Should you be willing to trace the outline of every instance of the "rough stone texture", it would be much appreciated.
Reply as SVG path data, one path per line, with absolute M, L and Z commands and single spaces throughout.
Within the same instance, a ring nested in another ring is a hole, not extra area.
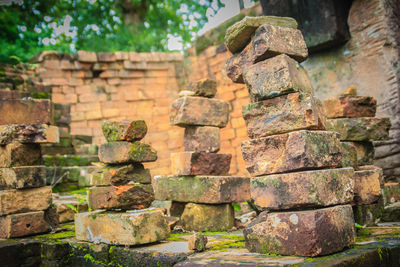
M 391 126 L 390 120 L 387 118 L 375 118 L 366 117 L 362 118 L 350 118 L 328 119 L 327 122 L 327 129 L 329 130 L 338 132 L 340 135 L 340 140 L 347 141 L 370 141 L 387 140 L 389 137 L 389 130 Z
M 9 189 L 16 189 L 31 188 L 42 187 L 46 185 L 46 168 L 43 166 L 31 166 L 27 167 L 0 168 L 0 190 Z
M 100 161 L 109 164 L 117 164 L 135 162 L 151 162 L 157 160 L 157 153 L 150 145 L 143 143 L 137 141 L 132 143 L 128 142 L 120 141 L 118 142 L 114 142 L 102 144 L 99 148 L 99 152 L 98 154 Z
M 345 143 L 350 143 L 355 146 L 357 155 L 357 162 L 359 166 L 368 165 L 369 165 L 373 164 L 375 151 L 374 147 L 372 142 L 368 141 L 362 141 L 360 142 L 347 142 Z
M 107 186 L 105 187 L 93 187 L 89 189 L 88 194 L 88 202 L 89 206 L 92 210 L 101 209 L 122 209 L 126 210 L 133 209 L 139 209 L 148 208 L 154 199 L 154 195 L 153 190 L 151 184 L 146 185 L 144 184 L 135 184 L 133 185 Z
M 4 145 L 12 142 L 29 143 L 59 143 L 59 131 L 58 127 L 54 126 L 49 126 L 45 124 L 40 125 L 18 124 L 14 124 L 10 125 L 0 125 L 0 145 Z
M 385 183 L 383 189 L 383 198 L 385 205 L 394 203 L 400 201 L 400 183 L 396 182 L 388 182 L 390 183 Z
M 0 215 L 5 215 L 17 213 L 21 213 L 33 211 L 39 211 L 48 209 L 50 205 L 52 197 L 51 187 L 45 187 L 19 190 L 13 189 L 8 190 L 0 191 Z
M 93 186 L 116 185 L 121 185 L 133 183 L 151 184 L 151 175 L 149 169 L 145 169 L 143 165 L 139 163 L 135 164 L 121 165 L 108 165 L 103 168 L 97 172 L 92 173 L 89 178 L 89 184 Z
M 314 256 L 325 255 L 337 252 L 352 245 L 355 239 L 355 234 L 353 212 L 350 205 L 336 206 L 322 209 L 303 211 L 296 211 L 265 213 L 260 214 L 258 218 L 251 223 L 244 230 L 245 241 L 247 249 L 251 252 L 286 255 L 309 256 Z
M 208 241 L 207 237 L 200 233 L 195 233 L 189 238 L 188 243 L 188 248 L 199 252 L 206 250 L 207 241 Z
M 202 152 L 218 152 L 220 148 L 220 130 L 218 127 L 204 126 L 191 126 L 185 128 L 184 139 L 183 139 L 185 151 Z
M 353 167 L 354 170 L 358 170 L 357 152 L 356 148 L 352 143 L 348 142 L 340 142 L 341 147 L 342 161 L 342 167 Z
M 245 161 L 247 169 L 251 176 L 257 176 L 262 175 L 319 168 L 337 167 L 341 165 L 341 146 L 336 133 L 325 131 L 309 131 L 303 130 L 284 134 L 243 141 L 241 146 L 243 157 Z
M 142 210 L 130 211 L 125 213 L 121 213 L 99 212 L 99 211 L 76 214 L 75 219 L 75 225 L 76 239 L 96 243 L 103 243 L 117 245 L 135 245 L 151 243 L 166 239 L 169 235 L 169 228 L 162 210 L 160 209 L 146 209 Z
M 243 18 L 243 19 L 229 27 L 226 31 L 225 39 L 225 43 L 230 52 L 234 54 L 241 51 L 249 42 L 253 33 L 255 32 L 257 28 L 264 24 L 269 24 L 274 26 L 287 27 L 297 29 L 297 23 L 294 19 L 287 17 L 264 16 L 252 17 L 247 16 Z
M 400 202 L 396 202 L 388 205 L 385 207 L 382 216 L 382 221 L 387 222 L 396 222 L 400 221 Z
M 359 171 L 355 171 L 354 180 L 354 202 L 359 205 L 371 204 L 379 200 L 382 194 L 381 189 L 381 184 L 383 180 L 383 176 L 382 169 L 374 166 L 362 166 Z
M 285 133 L 293 131 L 306 129 L 321 130 L 325 130 L 325 119 L 319 100 L 308 96 L 303 96 L 298 93 L 294 93 L 254 103 L 244 105 L 242 109 L 242 114 L 246 123 L 247 135 L 251 138 L 265 137 L 271 135 Z
M 77 210 L 79 213 L 83 212 L 87 212 L 88 210 L 88 206 L 86 202 L 80 202 L 77 200 L 70 200 L 56 199 L 52 201 L 54 202 L 53 203 L 56 207 L 57 214 L 59 215 L 59 221 L 60 223 L 64 223 L 74 221 L 74 217 Z M 75 207 L 76 211 L 74 210 L 70 207 L 71 205 Z
M 52 124 L 53 120 L 53 110 L 51 101 L 47 99 L 23 100 L 0 100 L 0 114 L 3 114 L 0 118 L 0 125 L 15 124 Z
M 383 214 L 384 208 L 384 203 L 381 197 L 377 202 L 372 204 L 362 205 L 353 206 L 354 219 L 356 223 L 361 224 L 359 225 L 373 226 L 380 222 Z
M 45 219 L 45 215 L 44 211 L 37 211 L 33 212 L 23 213 L 17 214 L 13 214 L 0 217 L 0 238 L 13 238 L 31 235 L 48 232 L 50 229 L 49 225 Z
M 186 90 L 192 92 L 193 97 L 194 96 L 198 96 L 211 98 L 215 96 L 217 92 L 217 81 L 212 79 L 205 78 L 194 82 L 190 82 L 186 88 Z
M 346 118 L 369 117 L 375 117 L 376 112 L 377 102 L 373 97 L 363 96 L 358 96 L 342 95 L 344 96 L 334 97 L 328 98 L 324 100 L 324 108 L 327 118 Z
M 188 203 L 185 207 L 184 211 L 181 217 L 181 221 L 180 223 L 185 230 L 188 231 L 204 232 L 205 231 L 225 231 L 231 229 L 234 225 L 234 212 L 233 208 L 231 204 L 222 204 L 216 205 L 202 204 Z
M 229 176 L 155 176 L 153 180 L 153 184 L 156 200 L 170 200 L 178 202 L 188 202 L 201 203 L 216 204 L 221 203 L 242 202 L 250 200 L 250 183 L 249 178 Z
M 11 143 L 0 147 L 0 167 L 3 168 L 22 166 L 41 165 L 41 152 L 39 144 L 27 144 L 15 143 Z
M 185 126 L 190 125 L 209 126 L 213 126 L 222 128 L 225 127 L 228 121 L 229 107 L 228 103 L 222 100 L 215 99 L 211 99 L 200 97 L 189 97 L 185 96 L 178 99 L 173 102 L 170 107 L 170 121 L 172 125 Z
M 202 152 L 180 152 L 176 153 L 171 153 L 171 169 L 173 174 L 178 175 L 224 175 L 229 173 L 230 164 L 232 156 L 231 154 L 222 154 Z
M 121 122 L 113 121 L 104 121 L 102 124 L 102 130 L 104 136 L 108 142 L 119 141 L 129 141 L 131 142 L 140 140 L 146 135 L 147 131 L 147 126 L 144 120 L 126 120 Z
M 353 199 L 354 171 L 352 168 L 343 168 L 341 169 L 313 170 L 313 171 L 296 172 L 256 177 L 250 179 L 251 187 L 251 197 L 255 205 L 261 209 L 275 210 L 296 209 L 302 209 L 310 207 L 321 207 L 351 203 Z

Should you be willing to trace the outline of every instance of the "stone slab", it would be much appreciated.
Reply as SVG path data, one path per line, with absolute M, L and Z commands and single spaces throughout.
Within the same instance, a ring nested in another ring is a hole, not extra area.
M 171 170 L 173 174 L 178 175 L 225 175 L 229 173 L 230 164 L 232 156 L 231 154 L 222 154 L 202 152 L 180 152 L 176 153 L 171 153 Z
M 178 99 L 173 102 L 170 107 L 170 121 L 171 125 L 184 126 L 213 126 L 222 128 L 225 127 L 228 121 L 229 110 L 229 106 L 227 102 L 222 100 L 216 99 L 212 99 L 200 97 L 190 97 L 186 96 Z
M 144 120 L 126 120 L 121 122 L 113 121 L 104 121 L 102 124 L 102 128 L 103 134 L 107 142 L 122 141 L 128 141 L 132 142 L 141 140 L 145 136 L 147 132 L 147 126 Z
M 11 125 L 0 125 L 0 145 L 3 145 L 14 142 L 25 143 L 39 143 L 43 144 L 48 143 L 59 143 L 60 140 L 59 135 L 59 131 L 58 127 L 54 126 L 50 126 L 46 124 L 37 125 L 21 124 L 13 124 Z
M 93 187 L 88 190 L 88 202 L 89 206 L 92 210 L 103 209 L 113 210 L 114 209 L 124 209 L 122 210 L 139 209 L 148 208 L 154 199 L 154 193 L 151 184 L 135 184 L 131 185 L 110 186 L 100 187 Z
M 21 213 L 17 214 L 13 214 L 0 217 L 0 238 L 13 238 L 26 236 L 33 235 L 50 231 L 50 227 L 45 218 L 45 211 L 34 211 L 36 212 Z
M 373 118 L 367 117 L 362 118 L 349 118 L 327 119 L 327 129 L 329 130 L 339 132 L 341 141 L 372 141 L 387 140 L 389 137 L 389 130 L 391 126 L 390 119 L 388 118 L 379 118 L 377 117 Z
M 52 192 L 51 187 L 47 186 L 45 187 L 29 189 L 23 189 L 19 190 L 15 189 L 0 191 L 0 216 L 4 215 L 34 211 L 39 211 L 48 209 L 50 207 L 52 196 Z
M 0 146 L 0 168 L 16 167 L 20 166 L 24 166 L 41 165 L 41 150 L 39 144 L 27 144 L 15 143 L 11 143 L 6 145 Z
M 342 167 L 353 167 L 354 170 L 358 170 L 357 152 L 356 148 L 352 143 L 348 142 L 340 142 L 341 147 L 342 161 Z
M 188 126 L 190 127 L 185 127 L 184 138 L 183 142 L 184 144 L 185 151 L 202 152 L 218 152 L 220 148 L 220 130 L 218 127 L 206 126 Z
M 100 145 L 98 155 L 101 162 L 108 164 L 118 164 L 138 162 L 152 162 L 157 160 L 157 153 L 150 145 L 143 143 L 137 141 L 132 143 L 128 142 L 121 141 L 115 142 L 107 143 Z
M 137 164 L 119 165 L 108 165 L 97 171 L 90 174 L 89 183 L 92 186 L 122 185 L 132 183 L 151 184 L 151 177 L 150 170 L 145 168 L 141 163 L 135 163 Z
M 143 210 L 129 211 L 125 213 L 95 212 L 81 213 L 75 215 L 75 225 L 76 239 L 96 243 L 101 243 L 117 245 L 135 245 L 153 243 L 167 238 L 170 234 L 168 225 L 163 212 L 161 209 L 147 209 Z
M 189 83 L 185 89 L 187 92 L 184 93 L 189 94 L 192 96 L 198 96 L 212 98 L 216 95 L 217 91 L 217 81 L 213 79 L 205 78 L 203 79 L 192 82 Z
M 303 130 L 294 132 L 255 139 L 243 141 L 241 147 L 244 161 L 247 169 L 251 176 L 256 176 L 293 171 L 297 171 L 310 169 L 339 167 L 341 164 L 341 152 L 340 143 L 335 132 L 323 131 L 312 131 Z
M 375 151 L 373 143 L 369 141 L 353 142 L 348 142 L 355 146 L 357 155 L 357 162 L 359 166 L 368 165 L 372 165 L 374 161 Z
M 170 200 L 180 202 L 189 202 L 211 204 L 227 203 L 238 202 L 238 203 L 250 200 L 250 183 L 249 178 L 244 177 L 226 176 L 155 176 L 153 180 L 154 193 L 157 200 Z
M 17 124 L 52 124 L 53 120 L 53 109 L 51 101 L 47 99 L 16 100 L 0 100 L 0 114 L 3 114 L 0 118 L 0 125 Z
M 28 167 L 0 168 L 0 190 L 9 189 L 13 189 L 34 188 L 46 186 L 46 166 L 30 166 Z
M 246 245 L 250 252 L 264 253 L 285 255 L 308 256 L 321 256 L 338 252 L 352 245 L 355 240 L 355 234 L 353 212 L 350 205 L 344 205 L 315 210 L 263 213 L 255 220 L 244 229 L 244 233 Z
M 354 176 L 354 170 L 351 168 L 318 170 L 299 172 L 294 172 L 282 174 L 278 174 L 256 177 L 250 179 L 251 187 L 251 197 L 255 204 L 259 209 L 278 210 L 297 209 L 314 208 L 352 203 L 353 198 Z
M 346 118 L 369 117 L 375 117 L 376 112 L 377 102 L 373 97 L 365 96 L 356 96 L 345 95 L 337 97 L 333 97 L 325 99 L 323 104 L 325 112 L 327 118 Z
M 380 198 L 382 194 L 381 189 L 381 183 L 383 183 L 383 172 L 381 168 L 374 166 L 361 166 L 359 171 L 355 171 L 354 190 L 354 201 L 356 205 L 360 205 L 371 204 L 377 202 Z
M 307 129 L 312 130 L 325 130 L 325 119 L 319 100 L 312 97 L 302 95 L 298 93 L 294 93 L 262 101 L 248 104 L 243 106 L 242 113 L 244 119 L 246 123 L 247 135 L 251 138 L 265 137 L 270 135 L 286 133 L 288 132 Z

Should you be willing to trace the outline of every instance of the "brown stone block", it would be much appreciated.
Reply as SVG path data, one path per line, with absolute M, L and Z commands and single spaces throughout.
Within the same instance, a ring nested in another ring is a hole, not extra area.
M 228 121 L 229 109 L 228 103 L 222 100 L 215 99 L 211 99 L 200 97 L 187 97 L 187 96 L 178 99 L 171 104 L 170 121 L 172 125 L 185 126 L 191 125 L 196 126 L 196 125 L 203 126 L 213 126 L 222 128 L 225 127 Z
M 41 144 L 50 143 L 59 143 L 60 140 L 58 127 L 54 126 L 50 126 L 46 124 L 37 125 L 21 124 L 13 124 L 11 125 L 0 125 L 0 145 L 4 145 L 12 142 L 29 143 L 43 143 Z
M 254 103 L 243 106 L 242 111 L 243 117 L 246 123 L 247 135 L 251 138 L 265 137 L 270 135 L 286 133 L 288 132 L 307 129 L 311 130 L 325 130 L 325 118 L 321 108 L 319 100 L 309 96 L 305 96 L 298 93 L 294 93 Z
M 92 52 L 80 50 L 78 52 L 77 50 L 78 60 L 78 61 L 83 62 L 89 62 L 87 63 L 97 62 L 97 56 L 95 52 Z
M 375 150 L 372 142 L 368 141 L 364 141 L 360 142 L 348 142 L 355 146 L 357 157 L 357 162 L 359 166 L 368 165 L 369 165 L 373 164 L 374 160 L 374 158 Z
M 348 142 L 340 142 L 341 147 L 342 161 L 342 167 L 352 167 L 355 169 L 353 170 L 358 170 L 357 152 L 356 148 L 352 143 Z
M 144 120 L 127 120 L 122 122 L 110 121 L 104 121 L 102 125 L 102 130 L 105 137 L 108 142 L 119 141 L 136 141 L 140 140 L 146 135 L 147 131 L 147 126 Z
M 347 247 L 351 246 L 355 240 L 355 231 L 353 213 L 352 209 L 350 205 L 344 205 L 315 210 L 261 213 L 258 218 L 249 224 L 244 230 L 245 241 L 247 249 L 251 252 L 286 255 L 309 256 L 317 256 L 331 254 L 342 250 Z
M 9 189 L 14 189 L 33 188 L 42 187 L 46 185 L 46 166 L 30 166 L 28 167 L 0 168 L 0 190 Z
M 27 144 L 15 143 L 11 143 L 6 145 L 0 146 L 0 167 L 3 168 L 22 166 L 26 166 L 39 165 L 41 164 L 41 149 L 39 144 Z
M 45 211 L 36 211 L 34 212 L 23 213 L 17 214 L 13 214 L 0 217 L 0 238 L 13 238 L 43 233 L 50 231 L 50 227 L 45 218 Z
M 217 91 L 217 81 L 213 79 L 211 79 L 206 78 L 194 82 L 190 82 L 183 93 L 181 90 L 180 95 L 184 94 L 185 95 L 198 96 L 212 98 L 214 97 Z
M 324 107 L 325 113 L 328 118 L 346 118 L 369 117 L 374 117 L 376 112 L 376 108 L 377 102 L 373 97 L 363 96 L 357 96 L 343 95 L 345 96 L 334 97 L 328 98 L 324 100 Z
M 98 154 L 100 161 L 109 164 L 117 164 L 135 162 L 151 162 L 157 160 L 157 153 L 150 145 L 143 143 L 137 141 L 132 143 L 123 141 L 107 143 L 100 145 Z
M 337 167 L 341 166 L 341 152 L 340 143 L 335 132 L 321 131 L 309 131 L 303 130 L 294 132 L 255 139 L 243 141 L 241 147 L 244 161 L 246 162 L 246 167 L 251 176 L 256 176 L 293 171 L 297 171 L 311 169 Z
M 218 152 L 220 148 L 220 128 L 216 127 L 208 126 L 190 126 L 185 128 L 184 139 L 183 139 L 185 151 L 202 152 Z
M 223 154 L 200 152 L 181 152 L 177 153 L 171 153 L 171 170 L 174 175 L 224 175 L 229 173 L 229 169 L 232 156 L 231 154 Z
M 359 171 L 355 171 L 354 188 L 354 202 L 359 205 L 371 204 L 378 201 L 382 194 L 381 189 L 381 185 L 384 182 L 382 169 L 378 167 L 370 165 L 371 166 L 361 166 Z
M 256 177 L 250 179 L 251 187 L 251 197 L 255 204 L 262 209 L 274 210 L 297 209 L 313 207 L 321 207 L 351 203 L 353 199 L 354 171 L 352 168 L 343 168 L 339 169 L 315 170 L 311 171 L 297 172 Z
M 51 101 L 47 99 L 33 99 L 31 100 L 0 100 L 0 114 L 3 114 L 0 117 L 0 125 L 15 124 L 53 124 L 53 107 Z
M 110 165 L 106 166 L 101 170 L 90 175 L 89 182 L 91 186 L 119 185 L 135 183 L 150 184 L 151 182 L 151 177 L 150 170 L 145 168 L 141 163 L 135 163 L 137 164 L 119 165 Z

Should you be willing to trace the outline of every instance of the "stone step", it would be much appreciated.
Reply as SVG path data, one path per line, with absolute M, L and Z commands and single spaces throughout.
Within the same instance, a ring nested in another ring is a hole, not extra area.
M 377 202 L 380 198 L 382 194 L 381 190 L 381 186 L 384 181 L 383 173 L 382 169 L 376 166 L 370 165 L 368 166 L 360 166 L 360 169 L 357 171 L 355 171 L 354 182 L 354 201 L 356 205 L 360 205 L 371 204 Z
M 128 141 L 132 142 L 141 140 L 145 136 L 147 132 L 147 126 L 144 120 L 126 120 L 121 122 L 113 121 L 104 121 L 102 124 L 102 128 L 103 134 L 107 142 L 122 141 Z
M 15 143 L 11 143 L 0 147 L 0 168 L 16 167 L 23 166 L 28 166 L 41 165 L 42 159 L 41 151 L 39 144 L 27 144 Z
M 151 184 L 151 177 L 150 170 L 145 168 L 142 164 L 138 163 L 134 164 L 122 165 L 107 165 L 102 168 L 99 168 L 97 172 L 92 172 L 89 178 L 89 185 L 93 186 L 122 185 L 132 183 Z
M 52 167 L 56 166 L 57 167 L 63 167 L 82 166 L 90 166 L 92 162 L 98 162 L 100 158 L 96 155 L 43 155 L 43 163 L 45 166 Z
M 58 143 L 60 140 L 59 135 L 59 131 L 58 127 L 54 126 L 50 126 L 46 124 L 37 125 L 23 124 L 14 124 L 10 125 L 0 125 L 0 145 L 3 145 L 14 142 L 25 143 Z
M 185 127 L 184 136 L 183 142 L 185 151 L 200 152 L 218 152 L 220 148 L 220 128 L 216 127 L 208 126 L 189 126 Z
M 202 152 L 179 152 L 177 153 L 171 153 L 171 170 L 174 175 L 225 175 L 229 173 L 229 171 L 232 155 L 230 154 L 222 154 Z
M 3 114 L 0 118 L 0 125 L 17 124 L 53 124 L 53 109 L 51 101 L 47 99 L 16 100 L 12 100 L 0 100 L 0 114 Z
M 341 96 L 328 98 L 324 100 L 324 107 L 325 113 L 328 118 L 347 118 L 370 117 L 375 117 L 377 102 L 373 97 L 365 96 L 359 96 L 343 95 Z
M 13 238 L 20 237 L 42 233 L 49 232 L 50 230 L 50 226 L 46 220 L 44 211 L 34 211 L 25 213 L 13 214 L 0 217 L 0 238 Z
M 143 143 L 137 141 L 132 143 L 128 142 L 121 141 L 117 142 L 105 143 L 99 146 L 99 158 L 101 162 L 108 164 L 120 164 L 138 162 L 152 162 L 157 160 L 157 153 L 150 145 Z
M 27 167 L 0 168 L 0 190 L 11 189 L 34 188 L 46 186 L 46 166 L 29 166 Z

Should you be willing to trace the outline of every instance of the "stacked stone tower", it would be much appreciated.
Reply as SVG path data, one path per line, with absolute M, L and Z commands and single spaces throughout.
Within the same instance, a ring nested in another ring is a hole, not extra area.
M 157 153 L 151 146 L 139 141 L 147 134 L 147 125 L 143 120 L 124 122 L 105 121 L 102 126 L 103 134 L 108 142 L 99 147 L 99 160 L 106 164 L 99 173 L 93 174 L 90 178 L 90 182 L 93 187 L 88 190 L 88 207 L 95 211 L 77 214 L 75 219 L 76 239 L 81 240 L 98 243 L 98 242 L 121 245 L 133 245 L 150 243 L 162 240 L 169 236 L 169 228 L 162 209 L 147 209 L 155 198 L 151 184 L 151 178 L 149 170 L 144 168 L 141 162 L 151 162 L 157 160 Z
M 172 215 L 180 216 L 180 224 L 186 230 L 193 231 L 221 231 L 231 229 L 234 225 L 234 212 L 231 203 L 246 201 L 249 196 L 249 180 L 245 178 L 227 176 L 230 166 L 231 154 L 218 154 L 220 147 L 220 128 L 225 127 L 228 121 L 228 103 L 222 100 L 214 99 L 217 89 L 216 81 L 206 79 L 190 83 L 185 91 L 180 92 L 181 97 L 171 104 L 171 112 L 170 117 L 172 125 L 180 126 L 185 128 L 184 139 L 185 152 L 171 154 L 172 176 L 154 176 L 154 184 L 155 196 L 157 200 L 173 200 L 173 209 L 179 210 Z
M 26 236 L 50 231 L 52 227 L 58 225 L 58 220 L 55 216 L 55 210 L 51 209 L 52 191 L 51 187 L 46 185 L 46 168 L 41 165 L 42 159 L 40 144 L 47 143 L 59 143 L 59 134 L 57 126 L 51 126 L 53 120 L 52 111 L 52 104 L 49 100 L 1 99 L 0 104 L 0 217 L 0 238 L 12 238 Z
M 246 247 L 252 252 L 288 255 L 310 256 L 325 255 L 339 251 L 353 243 L 355 238 L 354 221 L 352 209 L 349 204 L 353 199 L 353 186 L 354 172 L 353 168 L 341 168 L 341 149 L 337 132 L 326 131 L 326 122 L 321 103 L 315 98 L 312 86 L 306 72 L 299 64 L 307 58 L 308 52 L 302 35 L 295 20 L 289 18 L 263 17 L 251 18 L 247 17 L 227 30 L 226 41 L 227 46 L 234 55 L 227 61 L 227 74 L 234 82 L 245 83 L 249 91 L 251 103 L 243 107 L 243 114 L 246 124 L 248 136 L 253 139 L 242 142 L 241 148 L 246 167 L 251 176 L 251 197 L 257 207 L 263 211 L 258 218 L 247 226 L 244 231 Z

